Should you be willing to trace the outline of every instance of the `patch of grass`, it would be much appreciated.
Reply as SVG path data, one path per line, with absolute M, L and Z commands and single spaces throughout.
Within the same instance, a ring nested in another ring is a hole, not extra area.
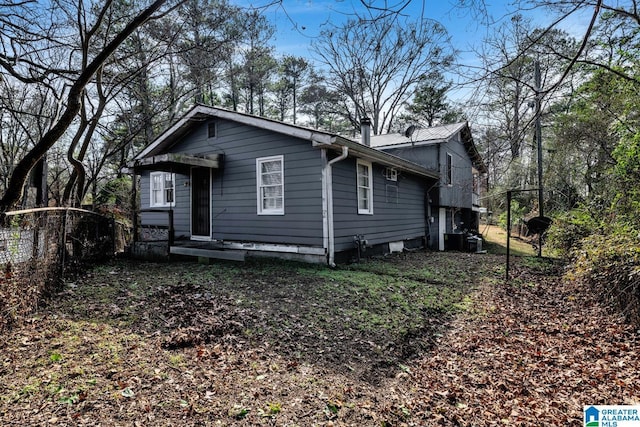
M 465 295 L 460 301 L 453 304 L 456 309 L 460 311 L 469 311 L 473 308 L 474 304 L 474 300 L 472 299 L 470 295 Z
M 417 265 L 407 269 L 401 269 L 389 262 L 371 261 L 336 269 L 320 269 L 313 271 L 313 276 L 324 279 L 314 283 L 314 298 L 319 301 L 332 301 L 342 309 L 340 315 L 347 317 L 350 321 L 350 327 L 363 332 L 371 332 L 386 330 L 395 335 L 402 334 L 414 329 L 420 329 L 427 317 L 435 313 L 445 316 L 465 308 L 461 303 L 474 286 L 474 279 L 469 271 L 454 265 L 449 265 L 443 270 L 438 270 L 438 266 L 429 266 Z M 471 302 L 465 301 L 467 305 Z
M 64 386 L 56 381 L 51 381 L 45 388 L 45 392 L 50 396 L 48 397 L 53 397 L 65 390 L 64 389 Z
M 562 261 L 554 258 L 531 256 L 523 257 L 521 261 L 523 265 L 529 269 L 533 272 L 539 274 L 552 274 L 562 265 Z
M 19 395 L 23 396 L 24 395 L 33 395 L 40 391 L 41 385 L 42 384 L 38 381 L 34 382 L 32 382 L 26 385 L 19 391 Z
M 472 311 L 476 286 L 495 275 L 497 256 L 416 251 L 331 269 L 325 266 L 268 260 L 252 260 L 244 264 L 217 262 L 207 265 L 192 263 L 141 263 L 118 260 L 80 276 L 44 308 L 39 317 L 7 341 L 8 362 L 0 365 L 0 378 L 7 384 L 5 396 L 0 396 L 0 418 L 13 407 L 44 408 L 46 419 L 77 419 L 78 424 L 90 424 L 94 419 L 133 424 L 136 416 L 148 414 L 177 426 L 188 417 L 204 425 L 215 417 L 224 424 L 269 425 L 328 424 L 371 425 L 371 414 L 393 426 L 418 416 L 413 407 L 389 393 L 386 379 L 408 384 L 419 368 L 416 362 L 437 344 L 453 314 Z M 390 404 L 381 409 L 370 402 L 386 402 L 390 395 Z M 383 384 L 382 399 L 371 398 Z M 23 362 L 14 374 L 13 364 Z M 60 360 L 51 360 L 54 353 L 60 354 Z M 182 344 L 170 348 L 165 343 Z
M 183 355 L 181 354 L 172 354 L 170 355 L 169 356 L 169 363 L 172 367 L 177 368 L 184 364 L 185 360 Z
M 80 394 L 78 393 L 73 393 L 73 394 L 66 396 L 61 397 L 58 401 L 60 403 L 72 405 L 78 403 L 80 400 Z
M 236 404 L 228 411 L 228 415 L 232 418 L 237 419 L 235 420 L 240 420 L 244 418 L 249 414 L 250 410 L 250 409 L 240 404 Z
M 483 230 L 483 249 L 484 249 L 493 254 L 506 255 L 507 245 L 507 234 L 505 230 L 497 226 L 488 226 Z M 518 238 L 512 234 L 510 241 L 510 254 L 516 256 L 531 256 L 536 255 L 536 252 L 531 244 L 524 241 Z
M 280 413 L 282 410 L 282 406 L 280 403 L 274 402 L 269 402 L 266 408 L 259 408 L 258 413 L 263 417 L 273 417 Z
M 60 362 L 62 360 L 62 356 L 59 352 L 55 351 L 54 351 L 50 353 L 49 360 L 54 363 Z
M 194 264 L 186 271 L 182 271 L 174 273 L 176 276 L 176 282 L 184 282 L 199 281 L 203 283 L 209 282 L 214 283 L 220 282 L 225 283 L 230 283 L 237 280 L 238 276 L 242 274 L 243 269 L 242 265 L 236 262 L 224 261 L 217 261 L 212 269 L 212 265 Z M 169 264 L 174 266 L 179 264 Z

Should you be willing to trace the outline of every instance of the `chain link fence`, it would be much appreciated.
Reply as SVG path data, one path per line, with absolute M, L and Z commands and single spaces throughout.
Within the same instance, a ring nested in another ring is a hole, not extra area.
M 27 315 L 35 311 L 41 299 L 49 295 L 60 287 L 64 276 L 89 264 L 109 259 L 119 252 L 123 252 L 130 239 L 130 230 L 126 225 L 90 211 L 71 208 L 43 208 L 10 212 L 0 215 L 0 332 L 18 323 Z

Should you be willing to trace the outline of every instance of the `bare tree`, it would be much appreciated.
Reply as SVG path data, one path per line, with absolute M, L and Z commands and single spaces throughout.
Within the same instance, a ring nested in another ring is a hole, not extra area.
M 536 9 L 544 11 L 550 22 L 540 33 L 540 37 L 554 30 L 562 30 L 562 25 L 571 19 L 576 18 L 585 23 L 578 41 L 571 49 L 558 49 L 554 52 L 557 57 L 565 60 L 564 73 L 557 75 L 554 84 L 547 84 L 547 91 L 551 91 L 565 79 L 576 65 L 584 65 L 604 69 L 635 84 L 640 84 L 640 78 L 627 67 L 637 61 L 637 57 L 628 53 L 636 51 L 640 38 L 640 2 L 636 0 L 526 0 L 514 3 L 517 7 L 516 12 L 524 14 Z M 482 19 L 483 24 L 489 25 L 493 24 L 485 0 L 460 0 L 458 7 L 467 9 Z M 625 59 L 626 66 L 620 66 L 620 59 Z
M 50 125 L 57 115 L 58 106 L 50 89 L 45 86 L 35 85 L 28 85 L 6 78 L 0 78 L 0 192 L 5 192 L 9 182 L 9 178 L 18 162 L 32 147 Z
M 527 129 L 523 121 L 523 117 L 529 109 L 529 103 L 534 99 L 533 76 L 533 63 L 534 59 L 527 50 L 529 43 L 528 38 L 533 30 L 530 21 L 519 15 L 514 15 L 510 21 L 497 29 L 492 37 L 484 41 L 483 50 L 480 55 L 484 64 L 484 72 L 486 76 L 483 82 L 491 104 L 489 108 L 490 113 L 500 128 L 503 140 L 507 141 L 510 149 L 512 160 L 521 156 L 521 147 L 525 138 Z
M 0 66 L 5 73 L 26 84 L 47 84 L 52 75 L 69 77 L 69 85 L 65 92 L 63 109 L 52 125 L 35 143 L 19 162 L 13 171 L 5 192 L 0 202 L 0 212 L 4 212 L 14 206 L 20 200 L 23 186 L 31 170 L 46 153 L 65 133 L 76 117 L 82 106 L 82 99 L 86 85 L 92 80 L 95 74 L 133 32 L 156 14 L 168 0 L 156 0 L 132 17 L 113 37 L 108 39 L 101 50 L 97 51 L 91 59 L 87 58 L 86 65 L 70 60 L 71 69 L 67 70 L 52 66 L 50 58 L 55 51 L 45 49 L 57 43 L 52 35 L 57 31 L 58 22 L 49 22 L 48 27 L 35 27 L 32 23 L 21 29 L 9 17 L 19 13 L 35 14 L 41 8 L 40 4 L 28 1 L 20 3 L 14 8 L 6 5 L 3 9 L 3 37 L 14 42 L 2 46 L 31 46 L 29 51 L 22 54 L 4 51 L 0 53 Z M 104 21 L 112 2 L 108 1 L 91 15 L 94 21 L 83 26 L 82 37 L 94 34 Z M 30 37 L 30 43 L 18 43 L 18 38 L 26 34 Z M 51 7 L 55 10 L 57 5 L 52 2 Z M 71 49 L 70 55 L 74 55 L 75 49 Z M 41 43 L 46 45 L 43 51 Z
M 334 27 L 323 31 L 312 47 L 318 58 L 329 70 L 329 84 L 334 90 L 347 96 L 349 102 L 345 106 L 345 114 L 355 127 L 359 126 L 360 118 L 371 117 L 373 133 L 378 134 L 389 130 L 393 124 L 394 117 L 413 93 L 412 89 L 422 76 L 437 69 L 444 70 L 450 66 L 454 56 L 446 30 L 438 22 L 420 18 L 413 20 L 389 11 L 383 11 L 379 16 L 366 19 L 362 18 L 349 20 L 343 27 Z
M 79 206 L 84 198 L 85 190 L 86 173 L 84 168 L 83 161 L 91 142 L 95 135 L 95 131 L 104 112 L 107 104 L 108 98 L 102 86 L 102 72 L 100 69 L 97 74 L 96 84 L 97 92 L 95 99 L 85 95 L 82 100 L 82 105 L 79 112 L 79 123 L 68 149 L 67 155 L 67 159 L 73 167 L 73 172 L 70 176 L 62 196 L 62 203 L 74 206 Z M 74 187 L 76 189 L 74 198 L 72 195 Z M 92 105 L 94 100 L 97 105 Z M 89 110 L 91 116 L 87 115 Z
M 479 91 L 484 99 L 482 107 L 487 125 L 495 130 L 486 134 L 496 138 L 490 145 L 509 151 L 508 161 L 519 159 L 523 154 L 523 149 L 531 138 L 534 116 L 532 107 L 537 95 L 545 96 L 543 102 L 545 107 L 554 101 L 554 97 L 561 97 L 571 92 L 571 79 L 567 79 L 563 84 L 558 84 L 560 78 L 565 72 L 568 61 L 557 55 L 556 51 L 570 51 L 575 49 L 575 41 L 565 33 L 558 30 L 550 30 L 531 27 L 531 21 L 520 15 L 514 15 L 511 19 L 496 29 L 492 36 L 484 40 L 482 50 L 478 53 L 483 65 L 476 79 L 480 85 Z M 538 62 L 543 71 L 541 87 L 538 94 L 534 82 L 534 62 Z

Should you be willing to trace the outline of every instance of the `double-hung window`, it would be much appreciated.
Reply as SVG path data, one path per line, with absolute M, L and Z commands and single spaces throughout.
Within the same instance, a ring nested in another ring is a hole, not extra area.
M 152 172 L 150 175 L 151 190 L 150 188 L 150 207 L 165 207 L 174 206 L 175 202 L 174 200 L 175 180 L 174 174 L 166 172 Z
M 357 160 L 357 188 L 358 210 L 358 214 L 373 214 L 373 191 L 372 168 L 372 163 L 361 160 Z
M 284 215 L 284 160 L 283 156 L 273 156 L 256 159 L 257 202 L 257 213 L 260 215 Z

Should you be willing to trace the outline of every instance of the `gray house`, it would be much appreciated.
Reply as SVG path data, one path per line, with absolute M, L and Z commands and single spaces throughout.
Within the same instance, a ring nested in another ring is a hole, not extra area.
M 140 237 L 154 234 L 149 230 L 168 229 L 169 251 L 176 254 L 242 259 L 246 255 L 265 255 L 332 264 L 366 254 L 390 252 L 423 246 L 436 241 L 431 215 L 433 200 L 440 200 L 439 183 L 441 179 L 438 168 L 392 152 L 372 147 L 368 122 L 363 123 L 363 141 L 357 141 L 334 134 L 213 107 L 197 105 L 134 158 L 133 173 L 140 176 Z M 137 241 L 138 250 L 144 250 L 145 241 Z
M 470 231 L 478 231 L 480 207 L 480 194 L 483 188 L 483 177 L 487 172 L 486 166 L 476 148 L 468 123 L 464 122 L 428 128 L 417 128 L 411 127 L 403 134 L 390 134 L 371 137 L 371 146 L 385 152 L 405 159 L 422 166 L 429 170 L 437 171 L 439 178 L 438 185 L 429 191 L 430 198 L 427 215 L 429 219 L 431 236 L 438 236 L 431 240 L 430 248 L 445 250 L 445 237 L 449 234 Z

